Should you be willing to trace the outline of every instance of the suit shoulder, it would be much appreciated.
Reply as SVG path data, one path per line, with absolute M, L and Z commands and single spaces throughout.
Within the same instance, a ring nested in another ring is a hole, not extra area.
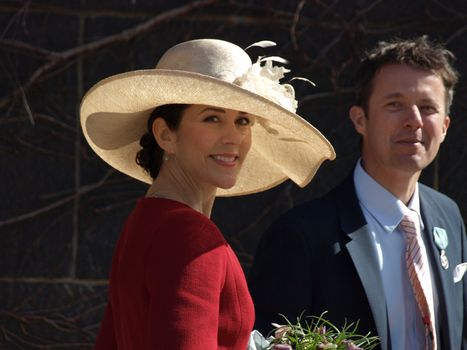
M 287 231 L 289 235 L 309 236 L 312 231 L 327 231 L 333 225 L 337 225 L 338 222 L 339 210 L 334 189 L 322 196 L 302 203 L 288 210 L 277 218 L 270 227 L 268 231 Z
M 317 218 L 337 211 L 336 188 L 332 189 L 332 190 L 320 197 L 315 198 L 302 203 L 290 209 L 280 217 L 295 219 L 294 220 L 302 218 L 311 218 L 309 217 Z
M 430 187 L 420 183 L 419 186 L 420 197 L 422 201 L 428 201 L 431 205 L 438 206 L 448 207 L 456 210 L 457 211 L 459 210 L 456 202 L 452 199 L 446 195 Z
M 445 220 L 452 222 L 459 222 L 462 227 L 463 225 L 463 218 L 460 209 L 455 201 L 446 195 L 435 190 L 425 185 L 421 184 L 420 183 L 419 188 L 420 203 L 422 209 L 425 213 L 425 215 L 431 213 L 436 213 L 440 216 L 445 218 Z

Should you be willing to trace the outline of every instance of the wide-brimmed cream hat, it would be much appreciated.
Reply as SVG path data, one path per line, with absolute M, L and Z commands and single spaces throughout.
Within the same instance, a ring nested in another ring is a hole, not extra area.
M 80 115 L 84 136 L 93 150 L 107 163 L 121 172 L 147 183 L 152 183 L 152 178 L 135 161 L 136 154 L 140 149 L 139 140 L 147 130 L 147 120 L 154 107 L 166 104 L 200 104 L 241 111 L 257 116 L 252 127 L 252 145 L 238 177 L 236 185 L 229 189 L 218 189 L 218 196 L 232 196 L 259 192 L 275 186 L 289 178 L 301 187 L 308 184 L 324 160 L 336 158 L 333 147 L 319 131 L 295 113 L 297 103 L 291 85 L 278 83 L 287 70 L 282 67 L 274 66 L 273 62 L 282 61 L 277 57 L 263 58 L 254 63 L 243 49 L 229 42 L 213 39 L 200 39 L 181 43 L 168 50 L 159 61 L 155 69 L 137 70 L 115 75 L 100 81 L 87 92 L 82 101 Z M 267 46 L 268 42 L 261 42 L 260 46 Z

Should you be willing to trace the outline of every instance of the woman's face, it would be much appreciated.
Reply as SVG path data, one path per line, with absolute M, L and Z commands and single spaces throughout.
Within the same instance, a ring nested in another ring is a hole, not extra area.
M 239 172 L 251 145 L 251 126 L 254 120 L 253 116 L 238 111 L 203 105 L 192 105 L 183 111 L 181 122 L 177 130 L 172 132 L 174 137 L 173 150 L 173 155 L 184 175 L 188 177 L 195 185 L 206 186 L 212 186 L 227 189 L 234 186 Z

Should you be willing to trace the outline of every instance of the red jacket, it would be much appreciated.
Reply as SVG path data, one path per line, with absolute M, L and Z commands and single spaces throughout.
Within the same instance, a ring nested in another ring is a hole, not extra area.
M 129 350 L 158 349 L 164 350 L 179 349 L 187 350 L 194 349 L 212 350 L 216 349 L 245 350 L 254 320 L 254 310 L 243 272 L 236 256 L 214 223 L 206 217 L 186 205 L 167 199 L 145 198 L 140 200 L 128 219 L 117 244 L 113 259 L 109 285 L 109 301 L 94 349 L 121 349 Z

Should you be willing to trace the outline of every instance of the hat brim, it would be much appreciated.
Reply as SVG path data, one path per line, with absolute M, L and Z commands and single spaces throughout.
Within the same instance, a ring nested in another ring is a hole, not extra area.
M 152 183 L 151 177 L 135 161 L 136 154 L 141 148 L 139 144 L 140 137 L 146 132 L 147 119 L 154 108 L 166 104 L 200 104 L 241 111 L 257 116 L 256 122 L 252 127 L 252 146 L 240 172 L 235 186 L 229 189 L 218 189 L 217 196 L 234 196 L 259 192 L 276 186 L 289 178 L 301 187 L 309 183 L 322 163 L 327 159 L 335 159 L 335 152 L 328 140 L 315 128 L 299 116 L 271 101 L 234 84 L 204 75 L 192 72 L 156 69 L 132 71 L 112 76 L 99 82 L 89 90 L 82 100 L 80 111 L 81 123 L 84 135 L 90 146 L 103 160 L 116 169 L 143 182 Z

